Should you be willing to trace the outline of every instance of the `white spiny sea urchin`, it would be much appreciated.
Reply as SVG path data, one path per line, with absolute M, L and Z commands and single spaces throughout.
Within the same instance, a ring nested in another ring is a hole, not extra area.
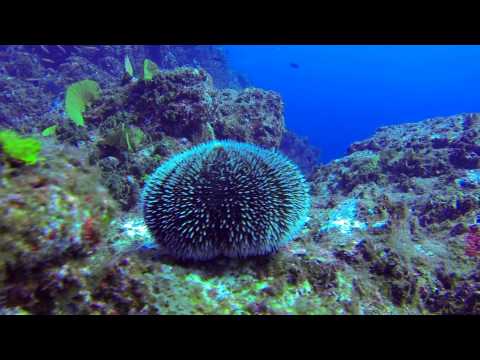
M 309 187 L 296 165 L 278 152 L 260 148 L 254 145 L 226 140 L 204 143 L 174 156 L 161 165 L 149 178 L 142 194 L 143 207 L 145 222 L 158 243 L 174 257 L 181 259 L 206 260 L 219 256 L 238 257 L 267 254 L 274 251 L 297 235 L 307 220 L 310 204 Z

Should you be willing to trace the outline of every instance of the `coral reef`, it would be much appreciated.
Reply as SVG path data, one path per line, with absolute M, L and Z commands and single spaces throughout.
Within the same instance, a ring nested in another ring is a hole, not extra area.
M 151 46 L 129 45 L 80 46 L 64 45 L 0 45 L 0 125 L 7 126 L 23 132 L 34 132 L 58 123 L 64 118 L 63 103 L 67 86 L 75 82 L 87 79 L 97 81 L 102 89 L 116 88 L 122 81 L 125 74 L 124 60 L 127 55 L 136 74 L 143 74 L 143 63 L 146 58 L 151 58 L 164 69 L 172 69 L 179 66 L 203 67 L 213 75 L 216 86 L 240 89 L 249 86 L 248 80 L 228 69 L 225 56 L 221 49 L 211 46 Z
M 53 249 L 43 246 L 43 237 L 29 245 L 30 237 L 13 248 L 2 246 L 2 260 L 19 268 L 26 267 L 20 259 L 27 258 L 39 271 L 12 271 L 12 265 L 5 266 L 1 313 L 140 314 L 464 314 L 478 314 L 479 296 L 478 256 L 467 247 L 476 245 L 465 237 L 474 234 L 478 211 L 478 176 L 470 163 L 455 161 L 460 157 L 473 159 L 472 148 L 455 141 L 476 130 L 478 114 L 464 114 L 380 129 L 372 138 L 352 145 L 348 156 L 319 167 L 311 178 L 313 193 L 310 220 L 298 236 L 274 254 L 244 259 L 217 259 L 199 263 L 174 260 L 160 249 L 149 233 L 140 215 L 133 212 L 113 220 L 107 228 L 93 229 L 99 225 L 87 215 L 72 221 L 80 225 L 60 230 L 73 232 L 71 236 L 79 245 L 70 250 L 69 245 Z M 4 193 L 11 215 L 29 203 L 37 207 L 36 200 L 12 197 L 13 188 L 6 188 Z M 439 146 L 436 135 L 429 143 L 424 137 L 441 131 L 446 128 L 450 146 Z M 21 168 L 23 181 L 30 181 L 25 172 L 41 170 L 40 165 Z M 416 144 L 417 159 L 411 152 L 410 144 Z M 71 195 L 68 201 L 80 201 L 77 195 Z M 28 219 L 42 224 L 42 219 Z M 470 144 L 478 141 L 470 136 Z M 16 223 L 7 221 L 5 227 Z M 470 152 L 463 155 L 458 149 Z M 375 149 L 374 143 L 383 144 Z M 37 195 L 49 193 L 44 190 Z
M 347 156 L 317 167 L 318 152 L 304 140 L 285 129 L 282 98 L 274 92 L 253 88 L 227 69 L 224 55 L 215 47 L 175 46 L 0 46 L 0 221 L 0 314 L 479 314 L 480 114 L 470 113 L 381 128 L 370 138 L 350 145 Z M 175 259 L 153 238 L 141 215 L 140 194 L 150 174 L 172 156 L 206 141 L 236 140 L 283 152 L 309 176 L 312 203 L 308 221 L 295 238 L 269 255 L 244 258 L 217 258 L 204 262 Z M 63 110 L 67 85 L 87 79 L 98 82 L 103 95 L 81 111 L 85 126 L 76 126 Z M 133 74 L 141 74 L 145 58 L 152 59 L 159 67 L 146 82 L 141 76 L 126 76 L 125 57 L 130 59 Z M 7 142 L 28 140 L 13 150 Z

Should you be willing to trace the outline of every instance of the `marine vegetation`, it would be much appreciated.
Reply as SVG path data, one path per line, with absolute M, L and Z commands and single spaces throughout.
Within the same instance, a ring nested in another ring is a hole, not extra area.
M 133 67 L 129 58 L 127 54 L 124 59 L 124 67 L 127 74 L 132 78 L 134 77 Z
M 2 130 L 0 133 L 0 142 L 1 148 L 6 155 L 11 158 L 22 162 L 28 165 L 32 165 L 36 164 L 39 159 L 39 154 L 41 150 L 41 143 L 34 138 L 30 137 L 23 137 L 13 131 L 9 130 Z
M 152 61 L 148 59 L 145 59 L 144 62 L 144 80 L 152 80 L 154 76 L 155 75 L 159 73 L 159 70 L 157 64 Z
M 46 137 L 55 135 L 58 127 L 58 125 L 54 125 L 47 128 L 46 128 L 42 131 L 42 135 Z
M 296 166 L 279 153 L 263 149 L 253 145 L 231 141 L 212 141 L 195 147 L 173 157 L 159 167 L 149 179 L 143 194 L 145 222 L 160 245 L 165 247 L 169 254 L 177 258 L 186 259 L 206 260 L 223 255 L 229 257 L 242 257 L 267 254 L 273 252 L 296 236 L 306 222 L 310 205 L 310 199 L 306 182 Z
M 131 152 L 137 151 L 140 146 L 146 137 L 144 132 L 139 128 L 134 126 L 126 127 L 124 123 L 116 128 L 114 128 L 107 134 L 102 142 L 103 144 L 107 144 L 111 146 L 115 146 L 123 150 Z
M 87 106 L 100 97 L 100 88 L 97 82 L 90 80 L 83 80 L 70 85 L 67 89 L 65 101 L 65 109 L 68 116 L 77 126 L 84 126 L 85 120 L 84 122 L 83 113 Z

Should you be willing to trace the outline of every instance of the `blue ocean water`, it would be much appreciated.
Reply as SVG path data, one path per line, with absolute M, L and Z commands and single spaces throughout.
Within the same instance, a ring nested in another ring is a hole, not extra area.
M 376 128 L 385 125 L 419 121 L 430 117 L 451 115 L 464 112 L 480 112 L 480 46 L 466 45 L 449 46 L 445 45 L 304 45 L 233 45 L 225 47 L 229 61 L 233 69 L 245 74 L 255 86 L 276 91 L 282 95 L 285 103 L 285 117 L 287 127 L 303 136 L 308 136 L 311 143 L 320 148 L 322 163 L 345 155 L 348 145 L 355 141 L 364 139 L 372 135 Z

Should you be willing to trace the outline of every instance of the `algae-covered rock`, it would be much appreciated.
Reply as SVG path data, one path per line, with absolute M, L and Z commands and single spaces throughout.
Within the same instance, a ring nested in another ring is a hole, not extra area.
M 215 97 L 215 119 L 212 124 L 218 139 L 230 139 L 252 143 L 268 148 L 278 148 L 285 130 L 283 111 L 283 102 L 277 93 L 254 88 L 247 88 L 240 92 L 232 90 L 219 91 Z
M 0 191 L 1 214 L 0 219 L 0 280 L 6 303 L 12 306 L 23 306 L 30 309 L 42 301 L 36 298 L 35 292 L 39 285 L 36 281 L 44 272 L 53 267 L 58 267 L 71 260 L 85 258 L 92 254 L 101 243 L 110 222 L 116 213 L 116 206 L 105 188 L 100 184 L 98 172 L 93 168 L 89 167 L 76 150 L 49 142 L 45 142 L 42 151 L 43 161 L 33 166 L 12 166 L 3 163 Z M 23 289 L 24 296 L 18 296 L 19 286 Z
M 111 89 L 104 94 L 97 104 L 85 113 L 86 124 L 95 135 L 89 161 L 101 167 L 104 183 L 126 211 L 134 207 L 139 195 L 139 189 L 134 183 L 142 184 L 146 175 L 167 156 L 196 144 L 215 139 L 235 139 L 269 148 L 278 148 L 284 131 L 283 103 L 277 94 L 259 89 L 250 88 L 242 91 L 230 90 L 216 90 L 211 77 L 204 69 L 182 67 L 172 70 L 157 70 L 150 80 L 141 80 Z M 59 132 L 59 138 L 76 143 L 86 138 L 81 132 L 71 128 L 62 127 Z M 109 165 L 111 156 L 119 161 L 114 169 Z
M 372 138 L 352 144 L 349 148 L 349 155 L 319 167 L 311 178 L 315 212 L 311 224 L 317 233 L 313 236 L 317 243 L 334 252 L 339 260 L 347 264 L 346 272 L 355 270 L 357 274 L 368 273 L 370 277 L 359 276 L 355 284 L 362 294 L 361 307 L 363 311 L 376 313 L 379 309 L 378 304 L 373 307 L 374 293 L 394 313 L 463 313 L 476 311 L 476 298 L 473 294 L 477 286 L 470 274 L 476 260 L 467 249 L 466 238 L 469 226 L 476 223 L 480 206 L 478 188 L 479 182 L 476 144 L 480 143 L 480 125 L 478 114 L 462 114 L 450 117 L 429 119 L 416 123 L 410 123 L 380 128 Z M 451 289 L 436 291 L 439 266 L 446 272 L 454 272 L 463 279 L 464 298 L 470 303 L 463 307 Z

